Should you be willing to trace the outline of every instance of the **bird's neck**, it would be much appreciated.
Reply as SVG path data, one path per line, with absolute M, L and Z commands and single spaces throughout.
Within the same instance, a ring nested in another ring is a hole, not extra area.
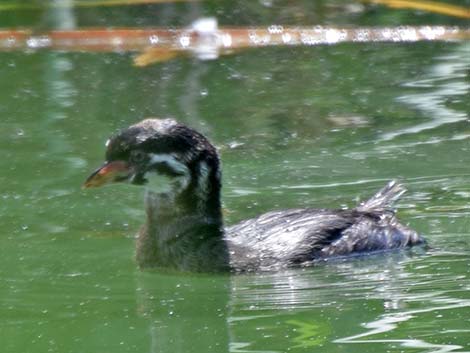
M 223 225 L 220 200 L 220 183 L 211 183 L 207 190 L 197 190 L 198 185 L 193 183 L 189 185 L 186 190 L 179 194 L 170 194 L 156 193 L 147 189 L 145 197 L 146 222 L 139 234 L 137 241 L 137 259 L 141 267 L 153 267 L 157 266 L 177 268 L 179 270 L 186 270 L 215 271 L 228 269 L 228 250 L 223 238 Z
M 186 191 L 178 195 L 170 193 L 156 193 L 151 190 L 146 190 L 144 200 L 146 215 L 146 220 L 148 224 L 165 224 L 175 222 L 180 222 L 181 219 L 192 219 L 198 223 L 217 223 L 222 225 L 223 221 L 222 216 L 219 190 L 206 198 L 201 198 L 192 191 Z

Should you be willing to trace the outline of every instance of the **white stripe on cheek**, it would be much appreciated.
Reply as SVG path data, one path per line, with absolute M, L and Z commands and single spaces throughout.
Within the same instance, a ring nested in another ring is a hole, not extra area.
M 180 174 L 189 175 L 189 169 L 182 163 L 177 160 L 173 155 L 169 154 L 149 154 L 151 155 L 151 159 L 150 160 L 151 164 L 164 163 L 166 163 L 171 169 L 175 171 L 176 174 Z
M 176 157 L 170 154 L 151 154 L 150 162 L 151 164 L 166 163 L 170 169 L 171 169 L 177 174 L 182 175 L 174 178 L 177 182 L 179 191 L 186 189 L 190 182 L 190 171 L 186 165 L 176 159 Z

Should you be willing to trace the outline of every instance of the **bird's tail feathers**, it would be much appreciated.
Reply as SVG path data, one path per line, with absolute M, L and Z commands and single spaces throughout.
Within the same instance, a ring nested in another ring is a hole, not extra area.
M 384 210 L 393 211 L 393 203 L 397 200 L 406 192 L 406 188 L 395 180 L 392 180 L 384 187 L 373 196 L 366 201 L 361 203 L 357 208 L 357 210 L 363 211 Z

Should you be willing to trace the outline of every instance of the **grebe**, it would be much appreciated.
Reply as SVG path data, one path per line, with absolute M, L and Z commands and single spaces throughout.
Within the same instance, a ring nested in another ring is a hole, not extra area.
M 321 259 L 401 248 L 423 243 L 423 238 L 397 220 L 392 204 L 406 190 L 393 180 L 367 201 L 352 209 L 316 209 L 310 208 L 273 211 L 224 229 L 221 207 L 221 174 L 219 158 L 216 149 L 202 134 L 171 119 L 146 119 L 122 131 L 108 140 L 106 144 L 106 162 L 87 178 L 83 186 L 87 188 L 118 182 L 146 186 L 145 201 L 146 221 L 137 236 L 136 249 L 136 258 L 140 268 L 155 267 L 165 267 L 185 271 L 211 272 L 216 271 L 250 271 L 273 270 L 285 267 L 310 265 Z

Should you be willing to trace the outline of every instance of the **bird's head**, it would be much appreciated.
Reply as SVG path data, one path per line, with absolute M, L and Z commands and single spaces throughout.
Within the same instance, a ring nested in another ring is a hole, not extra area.
M 99 187 L 107 184 L 124 182 L 136 185 L 145 185 L 152 191 L 159 193 L 163 189 L 170 188 L 164 192 L 172 192 L 178 195 L 185 193 L 191 195 L 190 198 L 207 199 L 211 193 L 216 193 L 219 197 L 220 181 L 219 161 L 216 150 L 204 136 L 196 131 L 171 119 L 145 119 L 110 138 L 106 143 L 106 154 L 104 164 L 90 175 L 84 183 L 83 188 Z

